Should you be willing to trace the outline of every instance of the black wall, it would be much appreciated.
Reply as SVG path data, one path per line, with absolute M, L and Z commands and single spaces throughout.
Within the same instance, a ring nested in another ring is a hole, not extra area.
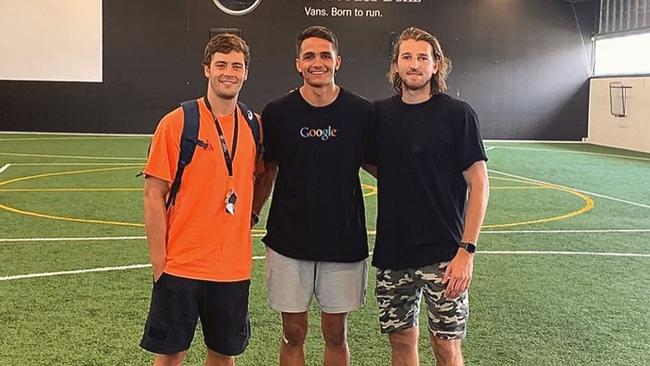
M 415 24 L 437 35 L 454 67 L 449 79 L 449 94 L 468 101 L 479 113 L 484 138 L 577 140 L 586 135 L 588 107 L 588 79 L 591 62 L 591 36 L 595 29 L 596 1 L 585 1 L 574 4 L 561 0 L 422 0 L 420 4 L 346 1 L 342 0 L 265 0 L 249 15 L 236 17 L 224 14 L 209 0 L 104 0 L 103 5 L 103 83 L 26 82 L 0 81 L 0 130 L 82 132 L 151 133 L 160 117 L 183 100 L 202 95 L 206 87 L 200 62 L 210 27 L 236 27 L 242 29 L 252 51 L 252 61 L 249 78 L 242 93 L 242 99 L 259 111 L 267 102 L 301 83 L 294 66 L 294 36 L 311 23 L 326 25 L 339 34 L 343 65 L 336 82 L 371 99 L 384 98 L 392 93 L 387 81 L 389 33 Z M 382 18 L 307 17 L 304 6 L 329 9 L 333 6 L 340 8 L 380 9 Z

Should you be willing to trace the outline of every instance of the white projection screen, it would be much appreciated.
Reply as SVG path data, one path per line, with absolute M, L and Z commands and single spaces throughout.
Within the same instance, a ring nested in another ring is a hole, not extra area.
M 102 82 L 102 0 L 0 0 L 0 80 L 33 81 Z

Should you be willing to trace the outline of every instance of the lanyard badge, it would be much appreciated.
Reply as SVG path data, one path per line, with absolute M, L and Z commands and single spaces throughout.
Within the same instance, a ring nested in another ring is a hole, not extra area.
M 237 196 L 235 192 L 231 188 L 226 195 L 225 200 L 225 209 L 227 214 L 234 215 L 235 213 L 235 205 L 237 200 Z

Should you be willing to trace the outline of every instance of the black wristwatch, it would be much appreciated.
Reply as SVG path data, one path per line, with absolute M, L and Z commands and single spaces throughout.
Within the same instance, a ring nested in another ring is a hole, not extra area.
M 253 226 L 256 225 L 259 221 L 260 220 L 259 215 L 254 212 L 252 212 L 251 215 L 251 221 L 253 222 Z
M 461 242 L 460 245 L 461 248 L 465 249 L 468 253 L 473 254 L 476 252 L 476 245 L 472 243 L 468 242 Z

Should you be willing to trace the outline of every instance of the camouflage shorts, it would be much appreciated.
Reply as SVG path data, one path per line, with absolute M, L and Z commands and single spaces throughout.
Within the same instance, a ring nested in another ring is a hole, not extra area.
M 433 335 L 446 340 L 465 338 L 467 320 L 469 315 L 469 305 L 467 291 L 454 300 L 443 297 L 445 287 L 442 283 L 442 278 L 448 262 L 442 262 L 417 269 L 394 270 L 386 269 L 378 269 L 377 274 L 376 295 L 378 303 L 381 333 L 390 333 L 418 325 L 421 298 L 424 293 L 428 309 L 428 322 L 429 332 Z

